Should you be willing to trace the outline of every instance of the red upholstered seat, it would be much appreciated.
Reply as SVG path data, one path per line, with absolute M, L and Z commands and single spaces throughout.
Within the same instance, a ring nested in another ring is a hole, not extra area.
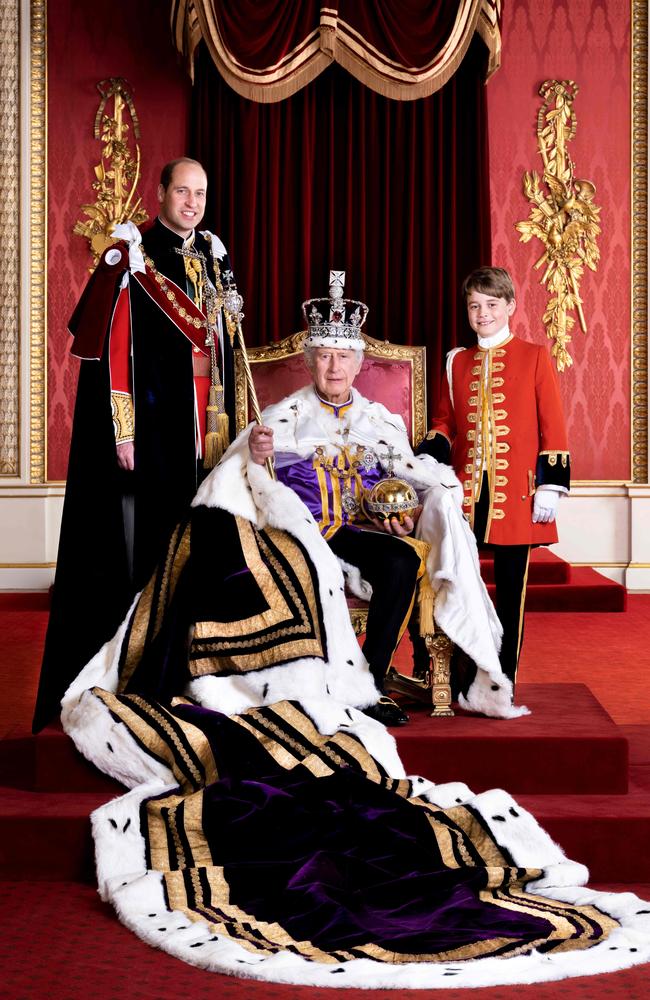
M 366 398 L 383 403 L 390 411 L 402 415 L 413 445 L 421 441 L 426 432 L 426 418 L 425 347 L 399 346 L 364 335 L 366 351 L 362 368 L 355 380 L 355 386 Z M 304 364 L 302 346 L 306 333 L 301 332 L 269 345 L 250 348 L 247 353 L 260 410 L 310 383 L 311 377 Z M 390 667 L 387 682 L 392 689 L 429 701 L 434 707 L 433 715 L 453 715 L 449 682 L 450 640 L 436 628 L 425 639 L 432 662 L 426 676 L 418 679 L 403 676 Z M 252 418 L 244 360 L 240 350 L 235 350 L 236 422 L 238 432 L 242 430 Z M 350 595 L 347 600 L 351 619 L 357 635 L 365 631 L 368 604 Z

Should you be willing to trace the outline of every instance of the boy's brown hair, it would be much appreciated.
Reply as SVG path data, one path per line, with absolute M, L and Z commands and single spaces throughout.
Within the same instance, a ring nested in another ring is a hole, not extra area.
M 508 271 L 499 267 L 485 266 L 475 270 L 466 277 L 462 285 L 462 296 L 467 299 L 472 290 L 499 298 L 503 298 L 508 302 L 515 300 L 515 291 L 512 279 Z

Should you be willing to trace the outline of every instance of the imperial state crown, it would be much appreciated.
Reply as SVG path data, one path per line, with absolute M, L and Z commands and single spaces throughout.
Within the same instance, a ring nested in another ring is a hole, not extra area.
M 331 270 L 329 276 L 329 298 L 311 298 L 302 304 L 302 309 L 308 328 L 308 334 L 304 345 L 315 347 L 326 347 L 351 350 L 365 350 L 365 342 L 360 331 L 368 313 L 368 306 L 358 300 L 344 299 L 345 271 Z

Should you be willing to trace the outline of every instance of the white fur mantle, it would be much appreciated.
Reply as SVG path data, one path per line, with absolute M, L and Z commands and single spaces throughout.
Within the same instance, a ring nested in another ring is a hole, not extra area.
M 373 448 L 378 455 L 385 454 L 390 444 L 399 458 L 394 461 L 394 473 L 412 484 L 424 505 L 416 533 L 431 545 L 427 569 L 436 594 L 435 617 L 440 628 L 478 665 L 477 675 L 461 705 L 471 710 L 493 717 L 512 718 L 529 712 L 524 706 L 512 706 L 512 685 L 502 672 L 498 655 L 501 627 L 481 576 L 476 541 L 461 510 L 462 488 L 452 469 L 427 456 L 414 457 L 402 418 L 389 412 L 382 404 L 369 401 L 353 388 L 353 404 L 341 422 L 320 403 L 311 385 L 264 409 L 263 422 L 273 429 L 276 464 L 281 466 L 312 455 L 319 444 L 331 454 L 337 454 L 341 442 Z M 298 534 L 320 571 L 331 573 L 336 560 L 319 533 L 315 522 L 298 497 L 280 482 L 271 483 L 264 469 L 249 461 L 248 428 L 239 435 L 220 464 L 201 486 L 194 503 L 221 507 L 244 516 L 260 526 L 266 523 Z M 366 600 L 372 592 L 353 566 L 343 566 L 351 591 Z M 340 608 L 335 617 L 340 623 L 346 615 Z

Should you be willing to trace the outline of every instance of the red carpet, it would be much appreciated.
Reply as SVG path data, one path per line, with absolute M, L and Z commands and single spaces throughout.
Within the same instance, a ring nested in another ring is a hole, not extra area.
M 645 669 L 650 645 L 650 596 L 631 596 L 626 613 L 529 613 L 517 698 L 533 707 L 533 716 L 507 722 L 464 717 L 431 721 L 425 709 L 416 710 L 411 725 L 397 734 L 409 771 L 427 773 L 440 781 L 459 777 L 477 789 L 497 785 L 512 789 L 570 855 L 589 864 L 594 881 L 623 883 L 648 899 L 650 889 L 650 672 Z M 353 990 L 330 991 L 249 983 L 201 972 L 145 946 L 118 924 L 111 910 L 101 904 L 90 883 L 93 877 L 88 812 L 119 788 L 89 768 L 55 726 L 36 740 L 27 738 L 46 620 L 43 603 L 31 598 L 29 607 L 21 611 L 21 598 L 0 602 L 0 673 L 4 695 L 0 710 L 0 766 L 5 786 L 0 803 L 0 897 L 3 903 L 0 948 L 3 964 L 0 997 L 28 1000 L 48 994 L 52 999 L 178 996 L 190 991 L 193 997 L 232 996 L 280 1000 L 318 1000 L 367 995 Z M 643 967 L 610 975 L 528 987 L 483 989 L 480 998 L 503 1000 L 523 993 L 533 1000 L 626 998 L 646 1000 L 650 973 Z M 402 1000 L 423 994 L 375 990 L 374 995 Z M 467 1000 L 467 991 L 445 990 L 434 995 Z M 403 666 L 410 656 L 406 643 L 398 653 Z M 549 560 L 551 575 L 566 572 Z
M 72 882 L 51 883 L 7 882 L 0 884 L 0 904 L 4 917 L 0 945 L 1 978 L 0 995 L 3 1000 L 98 1000 L 176 1000 L 190 996 L 194 1000 L 380 1000 L 512 1000 L 516 997 L 530 1000 L 596 1000 L 648 1000 L 648 966 L 642 966 L 607 975 L 528 986 L 486 988 L 478 990 L 360 990 L 271 985 L 227 977 L 193 968 L 142 943 L 116 920 L 111 908 L 101 903 L 94 888 Z M 641 893 L 650 896 L 650 885 L 646 885 Z
M 531 551 L 525 611 L 598 612 L 621 612 L 625 610 L 627 594 L 624 587 L 612 581 L 589 567 L 573 567 L 543 546 Z M 493 559 L 489 553 L 481 553 L 481 571 L 491 597 L 495 597 Z

